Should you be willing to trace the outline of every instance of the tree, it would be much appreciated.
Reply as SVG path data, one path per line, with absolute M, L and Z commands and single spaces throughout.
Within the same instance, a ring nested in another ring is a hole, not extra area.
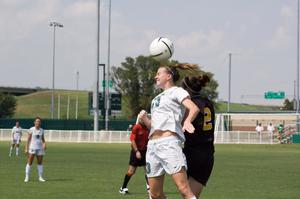
M 139 113 L 141 109 L 149 109 L 151 102 L 152 97 L 155 93 L 154 81 L 154 77 L 157 69 L 159 65 L 159 62 L 144 56 L 140 56 L 135 59 L 128 57 L 121 63 L 121 67 L 113 67 L 113 80 L 115 84 L 115 89 L 122 94 L 122 107 L 123 111 L 128 118 L 134 118 Z
M 151 101 L 161 90 L 155 87 L 155 78 L 156 72 L 160 65 L 166 63 L 160 63 L 149 57 L 139 56 L 136 58 L 127 57 L 124 62 L 121 63 L 121 67 L 113 67 L 113 80 L 115 84 L 115 89 L 122 94 L 122 111 L 125 117 L 130 119 L 135 118 L 142 108 L 150 112 Z M 202 94 L 208 96 L 213 101 L 217 98 L 218 94 L 216 90 L 219 84 L 213 79 L 213 74 L 208 72 L 202 71 L 200 68 L 198 72 L 181 71 L 179 70 L 181 79 L 176 83 L 180 86 L 182 78 L 186 76 L 195 75 L 207 74 L 211 79 L 208 85 L 203 89 Z M 169 64 L 174 64 L 179 63 L 178 61 L 172 60 Z
M 285 99 L 283 103 L 283 109 L 286 110 L 294 110 L 293 101 L 294 100 L 289 101 L 289 99 Z
M 14 113 L 16 108 L 16 100 L 14 96 L 8 94 L 0 93 L 0 118 L 7 118 L 13 116 Z

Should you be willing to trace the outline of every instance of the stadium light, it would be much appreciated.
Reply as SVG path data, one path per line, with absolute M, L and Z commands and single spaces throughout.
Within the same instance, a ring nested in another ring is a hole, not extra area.
M 54 86 L 55 78 L 55 33 L 56 27 L 62 28 L 64 27 L 63 24 L 56 22 L 50 22 L 49 26 L 53 27 L 53 60 L 52 77 L 52 85 L 51 102 L 51 118 L 54 119 L 54 88 L 55 84 Z
M 109 0 L 109 13 L 108 30 L 108 50 L 107 73 L 107 84 L 109 83 L 111 77 L 110 76 L 110 45 L 111 27 L 111 0 Z M 110 102 L 109 98 L 110 94 L 109 84 L 106 88 L 106 101 L 105 120 L 105 130 L 108 130 L 109 128 L 109 112 Z
M 232 53 L 229 53 L 229 63 L 228 78 L 228 96 L 227 109 L 228 114 L 230 111 L 231 95 L 231 63 Z
M 78 98 L 79 92 L 78 94 L 79 90 L 79 70 L 76 70 L 76 109 L 75 114 L 76 112 L 75 117 L 77 121 L 78 118 Z
M 95 85 L 93 95 L 93 104 L 94 122 L 94 131 L 98 131 L 99 129 L 99 98 L 98 94 L 99 90 L 99 65 L 100 41 L 100 0 L 98 0 L 97 3 L 97 59 L 96 63 L 97 63 L 96 67 L 96 71 L 95 76 L 96 74 L 95 81 Z
M 297 76 L 297 88 L 296 90 L 297 94 L 296 111 L 297 118 L 296 125 L 296 130 L 297 132 L 295 133 L 299 134 L 300 132 L 300 126 L 299 122 L 300 124 L 299 113 L 299 0 L 297 2 L 297 74 L 296 72 Z
M 296 91 L 297 95 L 296 110 L 297 119 L 296 124 L 296 130 L 297 132 L 295 133 L 299 134 L 300 132 L 300 126 L 299 121 L 300 123 L 299 114 L 299 0 L 297 2 L 297 74 L 296 72 L 297 78 L 297 87 Z

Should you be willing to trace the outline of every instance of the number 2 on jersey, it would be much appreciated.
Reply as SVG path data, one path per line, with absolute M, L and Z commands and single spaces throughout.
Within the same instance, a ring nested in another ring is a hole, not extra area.
M 204 110 L 204 120 L 203 127 L 203 131 L 208 131 L 212 129 L 213 128 L 212 123 L 212 117 L 211 110 L 207 107 L 205 107 Z

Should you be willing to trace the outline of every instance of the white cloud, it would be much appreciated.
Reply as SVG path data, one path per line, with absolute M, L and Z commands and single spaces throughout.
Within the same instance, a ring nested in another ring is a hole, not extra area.
M 282 7 L 280 11 L 280 15 L 283 17 L 287 17 L 289 18 L 294 16 L 295 14 L 294 15 L 295 9 L 292 8 L 292 7 L 285 5 L 283 6 Z
M 292 42 L 294 37 L 292 37 L 290 32 L 289 28 L 283 25 L 282 25 L 278 27 L 274 33 L 272 38 L 269 42 L 269 45 L 270 47 L 279 48 L 289 47 Z
M 71 4 L 66 8 L 66 12 L 69 17 L 86 17 L 91 15 L 94 16 L 97 11 L 97 1 L 78 1 L 73 4 Z M 101 10 L 100 13 L 103 13 L 101 12 L 103 8 L 102 5 L 101 7 L 100 5 Z
M 292 45 L 294 45 L 295 39 L 295 27 L 296 29 L 294 22 L 296 21 L 295 18 L 295 13 L 294 15 L 295 10 L 290 6 L 284 5 L 281 7 L 280 14 L 282 21 L 283 22 L 279 23 L 273 34 L 270 38 L 271 39 L 266 42 L 266 47 L 273 48 L 283 49 L 284 48 L 288 48 Z
M 202 53 L 209 53 L 215 51 L 220 48 L 223 44 L 224 38 L 224 32 L 222 31 L 214 30 L 210 30 L 210 31 L 206 33 L 202 31 L 196 32 L 192 32 L 182 36 L 178 37 L 176 40 L 175 49 L 176 47 L 185 51 L 188 51 L 188 53 L 195 54 L 192 52 L 197 52 L 197 54 Z

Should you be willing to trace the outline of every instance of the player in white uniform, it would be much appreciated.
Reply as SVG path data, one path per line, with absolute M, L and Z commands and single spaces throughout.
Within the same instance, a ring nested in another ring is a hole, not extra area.
M 147 174 L 149 182 L 151 198 L 154 199 L 167 199 L 163 192 L 164 177 L 165 173 L 170 174 L 179 191 L 184 199 L 196 199 L 195 195 L 193 194 L 189 185 L 186 173 L 186 160 L 182 150 L 182 144 L 185 139 L 184 134 L 185 130 L 192 134 L 195 129 L 191 123 L 195 118 L 199 111 L 198 107 L 192 102 L 187 91 L 180 87 L 175 86 L 175 82 L 179 80 L 179 74 L 176 68 L 193 70 L 197 69 L 197 65 L 181 64 L 174 66 L 163 66 L 159 68 L 155 77 L 156 85 L 164 90 L 152 100 L 151 107 L 151 120 L 147 117 L 147 113 L 145 111 L 141 111 L 141 118 L 151 131 L 149 135 L 149 140 L 147 148 L 146 163 Z M 180 122 L 184 121 L 183 126 Z
M 43 172 L 43 167 L 42 163 L 43 161 L 43 157 L 45 153 L 46 145 L 44 135 L 44 131 L 41 127 L 41 119 L 38 117 L 36 117 L 34 123 L 34 127 L 31 127 L 28 133 L 28 138 L 25 149 L 25 153 L 29 154 L 28 155 L 28 158 L 26 168 L 26 174 L 24 182 L 28 182 L 29 181 L 29 177 L 31 166 L 33 162 L 35 155 L 37 158 L 38 165 L 37 168 L 38 168 L 39 180 L 41 182 L 45 182 L 45 181 L 42 176 Z
M 19 124 L 19 121 L 16 121 L 16 125 L 17 126 L 13 127 L 12 132 L 12 143 L 10 147 L 9 154 L 10 158 L 12 156 L 12 152 L 14 147 L 16 146 L 16 156 L 20 155 L 19 154 L 19 146 L 21 142 L 22 133 L 22 129 Z

